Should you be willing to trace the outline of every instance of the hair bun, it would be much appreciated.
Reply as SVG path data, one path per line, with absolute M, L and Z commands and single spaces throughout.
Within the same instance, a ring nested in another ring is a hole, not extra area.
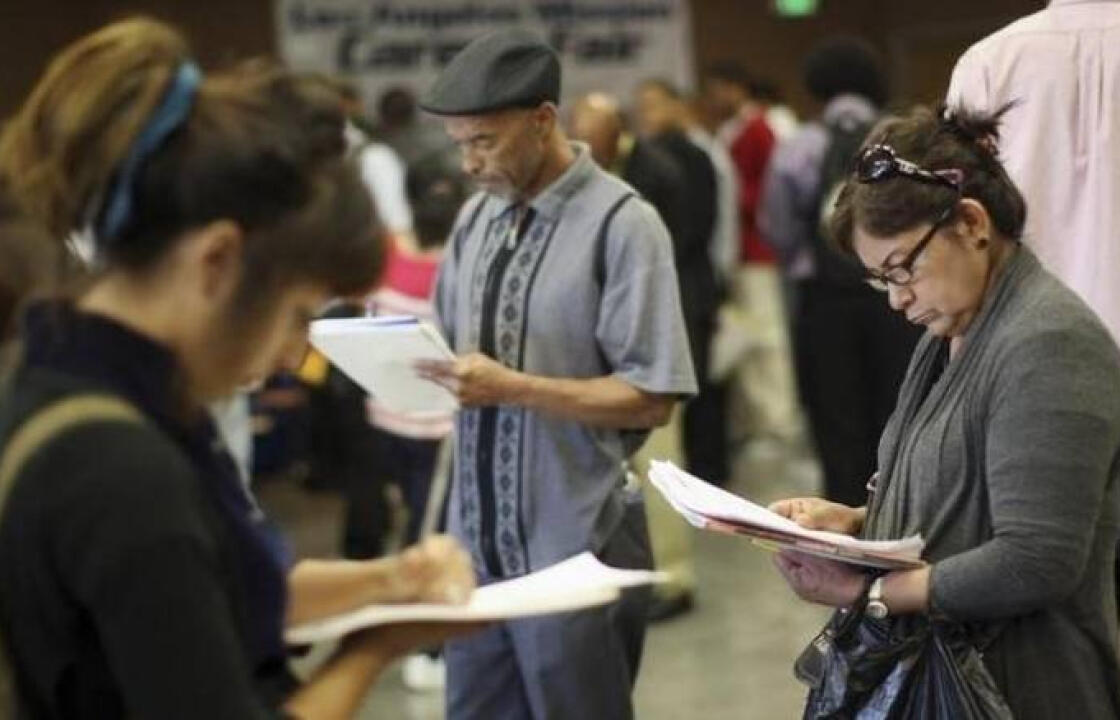
M 942 128 L 964 141 L 972 144 L 994 158 L 998 156 L 999 129 L 1003 114 L 1016 103 L 1007 104 L 990 114 L 975 111 L 961 106 L 953 107 L 943 104 L 938 109 L 938 117 Z

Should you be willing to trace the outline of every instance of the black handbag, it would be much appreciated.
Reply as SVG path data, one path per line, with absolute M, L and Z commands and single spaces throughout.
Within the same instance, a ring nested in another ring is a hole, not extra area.
M 1012 720 L 1013 715 L 981 659 L 980 653 L 963 631 L 950 624 L 919 617 L 876 619 L 866 616 L 866 591 L 853 608 L 837 611 L 795 663 L 795 676 L 810 687 L 803 720 Z M 988 637 L 985 646 L 995 637 Z

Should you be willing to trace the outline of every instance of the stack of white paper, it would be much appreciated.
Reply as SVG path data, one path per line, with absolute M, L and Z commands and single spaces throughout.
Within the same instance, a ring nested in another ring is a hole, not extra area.
M 586 552 L 547 568 L 528 575 L 478 588 L 465 605 L 433 604 L 405 604 L 369 606 L 352 612 L 292 628 L 285 633 L 287 642 L 294 645 L 307 644 L 334 639 L 358 629 L 393 623 L 422 621 L 465 622 L 501 620 L 573 611 L 611 603 L 619 598 L 622 589 L 666 581 L 663 573 L 639 570 L 621 570 L 604 565 L 590 553 Z
M 890 569 L 920 566 L 924 543 L 919 535 L 893 541 L 868 541 L 837 533 L 805 529 L 793 521 L 747 500 L 712 485 L 681 470 L 671 463 L 654 461 L 649 472 L 649 479 L 670 505 L 695 527 L 721 532 L 744 535 L 764 544 L 775 545 L 850 563 Z
M 458 409 L 457 399 L 450 391 L 436 383 L 420 377 L 414 367 L 418 360 L 454 360 L 454 355 L 436 328 L 429 323 L 405 316 L 392 317 L 327 319 L 312 322 L 310 332 L 310 342 L 344 373 L 376 398 L 377 402 L 392 411 L 404 413 L 444 413 Z

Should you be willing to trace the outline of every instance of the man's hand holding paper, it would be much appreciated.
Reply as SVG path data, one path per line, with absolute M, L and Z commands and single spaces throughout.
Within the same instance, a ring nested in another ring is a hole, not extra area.
M 475 352 L 450 360 L 420 360 L 413 365 L 420 377 L 437 383 L 456 396 L 462 407 L 484 407 L 510 403 L 515 399 L 522 384 L 522 374 L 505 366 L 488 356 Z
M 312 344 L 343 372 L 370 393 L 380 405 L 394 412 L 418 415 L 447 413 L 458 408 L 456 397 L 443 383 L 434 383 L 418 375 L 416 368 L 417 363 L 432 363 L 437 367 L 453 366 L 457 360 L 436 328 L 431 324 L 412 317 L 388 317 L 319 320 L 312 323 L 310 337 Z

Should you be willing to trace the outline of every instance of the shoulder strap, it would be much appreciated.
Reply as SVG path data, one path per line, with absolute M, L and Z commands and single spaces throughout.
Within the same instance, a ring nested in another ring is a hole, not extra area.
M 101 421 L 115 421 L 139 424 L 144 422 L 143 416 L 135 407 L 120 399 L 109 395 L 87 393 L 64 398 L 37 411 L 17 428 L 0 457 L 0 517 L 3 512 L 9 492 L 18 473 L 35 454 L 67 431 L 83 424 Z M 14 681 L 6 649 L 0 634 L 0 708 L 10 712 L 16 705 Z
M 123 400 L 105 394 L 82 394 L 60 400 L 34 413 L 30 419 L 24 421 L 15 432 L 0 457 L 0 512 L 2 512 L 10 487 L 16 476 L 28 460 L 39 450 L 55 438 L 73 427 L 96 421 L 115 421 L 135 423 L 143 423 L 143 417 L 137 409 Z
M 637 194 L 633 192 L 627 192 L 612 203 L 605 214 L 596 235 L 594 250 L 594 278 L 600 294 L 600 302 L 606 287 L 607 259 L 607 243 L 611 224 L 614 217 L 621 208 L 628 200 Z M 604 351 L 599 347 L 598 352 L 600 363 L 605 372 L 610 372 L 611 366 Z
M 607 210 L 596 237 L 594 265 L 594 276 L 600 290 L 605 289 L 606 275 L 606 264 L 607 242 L 610 226 L 615 215 L 628 200 L 636 195 L 632 192 L 627 192 L 614 202 Z
M 480 196 L 473 209 L 469 213 L 467 221 L 455 232 L 453 251 L 456 263 L 460 261 L 462 243 L 464 242 L 464 238 L 471 232 L 480 214 L 482 209 L 487 203 L 489 196 L 484 193 L 479 193 Z

